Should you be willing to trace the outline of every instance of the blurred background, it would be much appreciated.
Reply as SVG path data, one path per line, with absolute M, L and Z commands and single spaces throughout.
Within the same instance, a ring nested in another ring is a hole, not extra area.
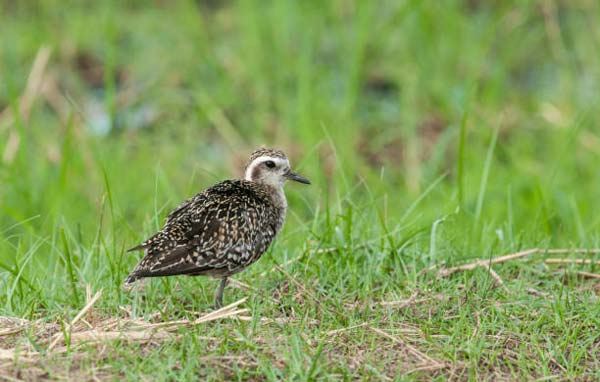
M 224 178 L 241 176 L 244 160 L 257 145 L 276 146 L 286 151 L 297 170 L 314 181 L 311 187 L 288 185 L 291 211 L 284 240 L 316 246 L 337 241 L 388 237 L 391 246 L 413 241 L 415 251 L 429 251 L 429 232 L 419 241 L 417 232 L 430 231 L 435 221 L 447 221 L 439 227 L 444 239 L 438 246 L 440 256 L 455 260 L 482 255 L 482 251 L 519 249 L 523 246 L 592 246 L 597 243 L 600 218 L 595 209 L 600 191 L 598 164 L 600 157 L 599 97 L 600 75 L 600 3 L 593 0 L 469 1 L 267 1 L 263 0 L 149 1 L 0 1 L 0 255 L 6 286 L 17 272 L 36 274 L 35 266 L 62 274 L 65 254 L 74 253 L 80 274 L 93 279 L 95 264 L 85 253 L 107 256 L 106 275 L 116 286 L 137 258 L 123 256 L 123 249 L 131 247 L 160 226 L 165 215 L 183 199 Z

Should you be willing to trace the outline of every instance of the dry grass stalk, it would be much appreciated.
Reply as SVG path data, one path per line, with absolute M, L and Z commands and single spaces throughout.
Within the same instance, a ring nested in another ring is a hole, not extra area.
M 16 327 L 0 330 L 0 337 L 6 336 L 19 333 L 20 332 L 26 328 L 26 324 L 22 326 Z
M 552 300 L 554 300 L 554 296 L 553 296 L 550 294 L 549 293 L 540 291 L 532 287 L 529 287 L 524 290 L 528 293 L 535 296 L 544 298 Z
M 471 263 L 451 268 L 442 268 L 439 272 L 439 277 L 447 277 L 457 272 L 472 270 L 480 266 L 489 267 L 493 264 L 503 263 L 512 260 L 529 256 L 535 254 L 568 254 L 572 253 L 583 254 L 600 254 L 600 249 L 550 249 L 534 248 L 486 260 L 477 260 Z M 548 259 L 545 261 L 549 264 L 548 260 L 554 260 L 555 263 L 562 262 L 578 262 L 567 259 Z
M 19 105 L 20 119 L 27 120 L 34 102 L 38 95 L 42 91 L 45 70 L 50 56 L 51 50 L 49 46 L 43 46 L 38 50 L 31 69 L 24 92 L 19 99 Z M 13 162 L 20 145 L 20 136 L 16 129 L 11 129 L 8 140 L 3 153 L 3 163 L 8 164 Z M 10 126 L 17 120 L 8 106 L 0 115 L 0 125 Z
M 0 348 L 0 360 L 14 360 L 17 355 L 20 361 L 26 361 L 24 362 L 31 360 L 31 357 L 37 356 L 38 354 L 37 352 L 23 351 L 15 352 L 14 349 L 4 349 Z
M 600 274 L 598 274 L 582 271 L 578 271 L 577 274 L 583 277 L 589 278 L 600 279 Z
M 600 265 L 600 261 L 594 261 L 587 259 L 572 259 L 554 258 L 550 258 L 545 260 L 546 265 L 547 264 L 570 264 L 591 265 Z
M 94 329 L 73 333 L 70 339 L 71 345 L 83 342 L 87 344 L 94 343 L 103 343 L 116 340 L 135 342 L 137 341 L 146 342 L 159 339 L 167 339 L 174 336 L 170 333 L 165 331 L 147 330 L 135 331 L 137 330 L 121 331 L 105 331 Z
M 405 375 L 408 375 L 413 374 L 419 372 L 428 372 L 435 371 L 440 369 L 444 369 L 448 366 L 439 362 L 438 364 L 421 366 L 416 368 L 412 369 L 405 373 Z
M 34 101 L 42 89 L 45 70 L 51 53 L 51 48 L 47 46 L 42 46 L 38 51 L 35 58 L 30 72 L 27 81 L 25 89 L 19 100 L 19 111 L 22 119 L 27 119 Z M 0 113 L 0 124 L 12 125 L 15 119 L 11 109 L 8 107 Z
M 293 323 L 300 321 L 300 319 L 289 317 L 278 317 L 274 318 L 262 317 L 258 320 L 262 324 L 274 324 L 283 325 Z M 238 315 L 236 318 L 242 321 L 246 321 L 246 322 L 254 320 L 254 317 L 250 316 L 246 316 Z M 319 325 L 320 321 L 313 319 L 305 319 L 304 322 L 307 325 Z
M 496 283 L 498 285 L 502 287 L 505 291 L 505 292 L 509 293 L 509 291 L 508 289 L 505 285 L 502 279 L 491 267 L 488 267 L 486 268 Z
M 188 327 L 216 320 L 238 316 L 250 311 L 247 309 L 236 309 L 239 305 L 245 302 L 247 297 L 222 308 L 193 320 L 182 320 L 149 324 L 136 319 L 124 320 L 117 320 L 112 318 L 100 323 L 93 329 L 73 331 L 76 323 L 80 321 L 100 298 L 101 290 L 90 299 L 86 305 L 76 316 L 67 327 L 69 344 L 71 348 L 79 343 L 100 344 L 110 341 L 118 340 L 140 342 L 147 342 L 177 337 L 172 332 L 182 327 Z M 58 346 L 61 342 L 66 344 L 65 337 L 61 331 L 52 337 L 48 350 L 59 354 L 67 351 L 67 346 Z M 14 359 L 18 355 L 19 359 L 23 359 L 22 354 L 29 356 L 39 355 L 37 352 L 25 352 L 15 349 L 2 349 L 3 353 L 0 354 L 0 359 Z M 116 330 L 120 323 L 122 328 L 127 327 L 127 329 Z
M 396 308 L 401 309 L 405 307 L 413 304 L 416 302 L 416 298 L 419 294 L 419 290 L 415 290 L 412 295 L 408 298 L 403 300 L 393 301 L 383 301 L 378 303 L 378 305 L 383 306 L 392 306 Z M 427 299 L 421 299 L 419 300 L 423 300 L 427 301 Z
M 229 278 L 228 280 L 229 284 L 233 287 L 238 287 L 236 288 L 244 289 L 252 291 L 256 291 L 256 288 L 253 287 L 246 283 L 245 283 L 233 278 Z
M 280 272 L 284 275 L 293 283 L 305 293 L 318 304 L 320 305 L 320 302 L 314 294 L 308 290 L 307 289 L 303 284 L 298 281 L 284 269 L 279 265 L 276 264 L 274 267 Z
M 0 330 L 0 337 L 15 334 L 20 332 L 26 328 L 30 325 L 30 321 L 21 318 L 0 316 L 0 327 L 3 327 L 5 329 Z
M 89 311 L 102 295 L 102 290 L 99 290 L 87 303 L 84 307 L 67 326 L 64 330 L 71 334 L 73 328 L 76 323 Z M 57 333 L 54 339 L 50 345 L 49 348 L 50 351 L 57 345 L 61 338 L 61 333 Z
M 369 327 L 371 330 L 405 347 L 411 353 L 418 358 L 427 365 L 444 366 L 438 361 L 433 359 L 414 347 L 403 340 L 399 338 L 395 337 L 380 329 L 370 326 Z
M 371 323 L 367 322 L 362 323 L 344 328 L 329 331 L 325 334 L 328 336 L 334 335 L 339 333 L 362 327 L 368 326 Z
M 377 303 L 381 306 L 393 307 L 396 309 L 402 309 L 409 306 L 416 305 L 432 300 L 433 298 L 429 297 L 427 298 L 413 299 L 409 299 L 394 301 L 385 301 Z
M 235 309 L 247 300 L 247 297 L 246 297 L 238 301 L 202 316 L 197 319 L 192 321 L 188 320 L 181 320 L 157 323 L 140 325 L 140 328 L 145 330 L 150 329 L 156 330 L 157 329 L 164 329 L 168 331 L 172 331 L 182 327 L 187 327 L 197 325 L 203 323 L 220 319 L 227 318 L 249 312 L 249 309 Z
M 460 271 L 465 271 L 472 270 L 479 267 L 483 264 L 495 264 L 500 263 L 519 258 L 531 255 L 539 251 L 537 248 L 535 248 L 495 258 L 488 260 L 478 260 L 472 263 L 467 264 L 451 268 L 444 268 L 439 271 L 440 277 L 446 277 Z

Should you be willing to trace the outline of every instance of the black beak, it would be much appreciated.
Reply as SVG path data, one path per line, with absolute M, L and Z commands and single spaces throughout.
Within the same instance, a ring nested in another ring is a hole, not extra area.
M 290 170 L 291 171 L 287 172 L 285 176 L 290 180 L 305 184 L 311 184 L 311 182 L 306 178 Z

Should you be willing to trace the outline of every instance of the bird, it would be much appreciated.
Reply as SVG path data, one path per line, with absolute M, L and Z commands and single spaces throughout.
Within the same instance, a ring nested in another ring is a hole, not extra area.
M 144 251 L 143 257 L 125 280 L 125 284 L 129 285 L 143 278 L 182 275 L 198 276 L 202 275 L 211 276 L 220 280 L 215 296 L 214 309 L 222 307 L 224 290 L 229 277 L 245 269 L 260 258 L 283 228 L 288 205 L 283 188 L 287 180 L 308 184 L 312 182 L 292 170 L 288 158 L 284 152 L 278 149 L 262 147 L 253 151 L 245 166 L 243 179 L 225 180 L 210 187 L 183 202 L 168 215 L 162 228 L 146 240 L 128 251 Z

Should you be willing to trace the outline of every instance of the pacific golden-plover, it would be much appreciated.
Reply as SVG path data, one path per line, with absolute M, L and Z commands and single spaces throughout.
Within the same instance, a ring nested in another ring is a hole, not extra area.
M 124 282 L 130 284 L 141 278 L 180 275 L 207 275 L 222 279 L 215 294 L 215 307 L 222 307 L 223 293 L 228 277 L 241 271 L 256 261 L 264 254 L 275 237 L 282 229 L 286 215 L 287 203 L 283 188 L 285 182 L 289 180 L 310 184 L 309 180 L 292 171 L 287 157 L 281 150 L 261 148 L 253 152 L 245 168 L 245 179 L 225 180 L 197 194 L 183 203 L 169 214 L 162 229 L 141 244 L 128 251 L 144 250 L 145 255 Z

